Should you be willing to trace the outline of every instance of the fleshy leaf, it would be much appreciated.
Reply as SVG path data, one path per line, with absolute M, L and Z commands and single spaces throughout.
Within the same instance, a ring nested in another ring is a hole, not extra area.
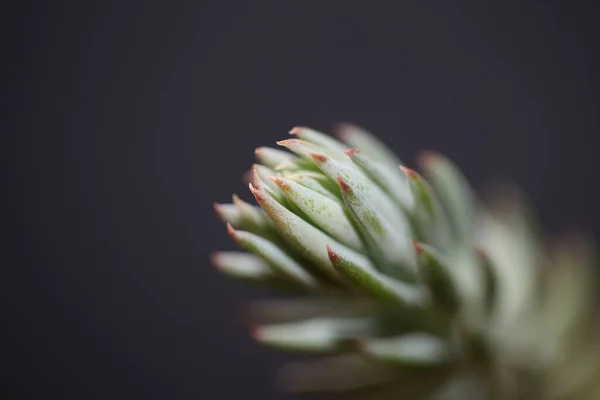
M 218 252 L 213 254 L 211 258 L 214 266 L 222 273 L 236 280 L 257 285 L 266 287 L 272 289 L 282 290 L 288 292 L 295 292 L 302 293 L 305 291 L 296 284 L 286 279 L 274 272 L 270 266 L 263 260 L 251 254 L 240 252 Z
M 352 124 L 346 123 L 341 123 L 336 126 L 335 130 L 336 134 L 343 142 L 347 143 L 350 147 L 357 148 L 365 154 L 374 159 L 378 160 L 392 168 L 396 168 L 404 163 L 382 142 L 373 135 L 364 129 Z
M 220 220 L 225 223 L 229 223 L 238 228 L 242 223 L 243 219 L 241 211 L 236 205 L 232 204 L 224 204 L 214 203 L 214 209 Z
M 268 147 L 260 147 L 255 150 L 255 154 L 258 161 L 262 164 L 274 170 L 278 165 L 292 161 L 299 158 L 298 157 L 288 152 Z
M 450 226 L 447 217 L 430 185 L 414 170 L 401 166 L 400 168 L 407 178 L 410 190 L 415 200 L 411 215 L 415 229 L 416 236 L 422 241 L 430 244 L 443 251 L 447 251 L 452 244 Z
M 352 160 L 358 166 L 377 184 L 397 202 L 404 210 L 409 211 L 413 209 L 415 205 L 415 200 L 409 188 L 406 176 L 396 167 L 393 168 L 387 165 L 377 161 L 362 153 L 358 150 L 353 149 L 345 152 Z
M 439 309 L 444 310 L 447 314 L 451 316 L 457 313 L 460 307 L 460 301 L 453 275 L 452 269 L 442 260 L 442 256 L 436 252 L 433 248 L 425 244 L 413 242 L 418 257 L 420 269 L 424 280 L 429 288 L 433 302 Z
M 327 246 L 327 252 L 334 268 L 348 282 L 358 290 L 381 302 L 395 304 L 399 304 L 405 306 L 419 306 L 423 304 L 426 298 L 426 294 L 420 287 L 399 281 L 391 277 L 387 276 L 376 270 L 368 263 L 362 263 L 351 260 L 334 250 L 329 246 Z
M 472 189 L 458 169 L 453 163 L 446 158 L 436 153 L 430 152 L 425 152 L 420 158 L 420 165 L 445 210 L 452 228 L 456 237 L 461 243 L 466 244 L 472 239 L 476 228 L 475 223 L 478 210 L 478 206 Z
M 348 146 L 345 144 L 335 139 L 330 136 L 312 129 L 304 127 L 294 127 L 289 133 L 301 139 L 314 144 L 322 148 L 330 150 L 338 153 L 342 153 L 348 150 Z
M 373 334 L 374 326 L 371 319 L 367 318 L 314 318 L 307 320 L 259 326 L 253 329 L 253 337 L 258 341 L 268 346 L 288 351 L 324 354 L 350 350 L 352 343 L 351 339 Z
M 311 261 L 325 273 L 335 280 L 340 281 L 340 277 L 331 265 L 325 246 L 326 243 L 331 243 L 336 245 L 344 255 L 352 259 L 358 259 L 368 263 L 364 256 L 345 246 L 312 225 L 304 219 L 284 207 L 276 201 L 266 192 L 257 189 L 250 185 L 250 189 L 254 195 L 257 201 L 274 223 L 286 240 L 299 251 L 301 256 L 305 257 Z
M 307 298 L 269 300 L 253 302 L 248 308 L 248 318 L 252 321 L 263 324 L 268 323 L 281 323 L 302 320 L 319 317 L 351 317 L 376 315 L 377 305 L 366 299 L 347 296 L 320 298 L 305 299 Z
M 285 173 L 283 175 L 285 178 L 295 182 L 305 187 L 313 190 L 334 200 L 340 200 L 339 187 L 327 177 L 320 172 L 304 171 L 299 172 Z
M 228 224 L 228 231 L 231 237 L 244 249 L 257 255 L 266 261 L 271 267 L 275 271 L 300 285 L 313 290 L 319 288 L 319 282 L 305 270 L 306 269 L 272 242 L 266 239 L 252 233 L 244 231 L 237 231 Z
M 361 342 L 360 351 L 372 358 L 379 361 L 408 366 L 437 366 L 447 364 L 451 359 L 451 353 L 448 343 L 430 334 L 424 333 L 413 333 L 397 337 L 373 339 L 369 339 Z
M 294 182 L 286 179 L 272 177 L 273 182 L 275 182 L 288 199 L 296 205 L 308 218 L 313 224 L 342 243 L 358 251 L 364 250 L 361 240 L 354 229 L 351 223 L 346 216 L 342 203 L 338 200 L 334 200 L 319 193 Z
M 344 180 L 341 176 L 338 180 L 345 204 L 356 223 L 360 227 L 364 237 L 368 238 L 367 243 L 372 253 L 373 258 L 378 261 L 378 265 L 385 273 L 410 281 L 414 280 L 416 271 L 416 261 L 410 244 L 411 236 L 408 226 L 394 226 L 381 214 L 371 204 L 360 192 L 355 191 L 352 185 L 347 183 L 352 180 Z

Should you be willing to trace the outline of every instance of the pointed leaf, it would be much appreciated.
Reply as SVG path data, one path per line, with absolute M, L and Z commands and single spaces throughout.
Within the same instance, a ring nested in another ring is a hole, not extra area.
M 450 160 L 436 153 L 428 152 L 422 155 L 420 159 L 420 164 L 423 169 L 428 180 L 431 184 L 445 211 L 451 225 L 458 240 L 463 243 L 469 243 L 473 236 L 475 231 L 475 224 L 478 206 L 472 189 L 458 169 Z
M 257 201 L 274 223 L 280 232 L 287 241 L 299 251 L 302 256 L 310 260 L 326 274 L 335 280 L 340 281 L 340 277 L 331 265 L 324 245 L 327 243 L 335 244 L 343 254 L 351 259 L 365 259 L 362 255 L 343 245 L 334 239 L 313 226 L 308 222 L 284 207 L 265 191 L 261 191 L 250 185 L 250 189 L 255 197 Z
M 330 150 L 338 153 L 342 153 L 348 149 L 347 145 L 337 140 L 330 136 L 312 129 L 304 127 L 294 127 L 289 133 L 301 139 L 314 144 L 322 148 Z
M 418 306 L 423 304 L 426 299 L 426 295 L 422 289 L 414 285 L 405 283 L 383 274 L 373 268 L 370 264 L 358 262 L 347 258 L 327 245 L 327 252 L 332 265 L 339 274 L 358 290 L 381 302 L 395 304 L 399 304 L 405 306 Z
M 255 154 L 260 163 L 274 170 L 278 165 L 298 159 L 298 157 L 288 152 L 268 147 L 260 147 L 255 150 Z
M 284 173 L 283 176 L 287 179 L 295 182 L 305 187 L 315 191 L 334 200 L 340 200 L 341 196 L 337 185 L 324 175 L 321 172 L 317 173 L 309 171 L 299 171 L 301 172 Z
M 375 160 L 355 149 L 352 149 L 345 152 L 352 160 L 359 167 L 376 183 L 398 203 L 403 209 L 408 211 L 414 208 L 415 199 L 412 194 L 405 175 L 396 167 L 391 167 Z
M 269 300 L 253 302 L 248 308 L 248 318 L 252 321 L 262 324 L 271 323 L 281 323 L 302 320 L 319 317 L 354 317 L 374 315 L 378 306 L 369 300 L 353 297 L 345 296 L 336 298 L 312 298 Z
M 460 301 L 453 275 L 453 271 L 436 251 L 431 247 L 421 243 L 413 242 L 418 257 L 420 270 L 424 280 L 430 290 L 432 299 L 435 305 L 446 313 L 451 316 L 455 315 L 458 311 L 460 307 Z
M 301 286 L 315 290 L 321 286 L 317 280 L 300 264 L 272 242 L 266 239 L 252 233 L 244 231 L 237 231 L 228 224 L 228 231 L 230 235 L 242 248 L 255 254 L 262 258 L 270 265 L 272 270 L 277 271 L 278 273 Z
M 372 256 L 382 270 L 390 275 L 410 281 L 416 277 L 416 258 L 411 243 L 411 233 L 408 225 L 408 221 L 404 220 L 402 225 L 394 224 L 389 221 L 389 215 L 381 213 L 363 193 L 369 195 L 368 191 L 363 190 L 357 182 L 347 175 L 348 179 L 340 176 L 337 179 L 346 206 L 354 220 L 366 239 Z
M 346 123 L 342 123 L 337 125 L 335 130 L 337 135 L 343 142 L 348 143 L 350 147 L 357 148 L 365 154 L 374 159 L 378 160 L 392 168 L 397 168 L 398 166 L 403 164 L 397 156 L 382 142 L 373 135 L 364 129 L 352 124 Z
M 451 353 L 448 343 L 432 335 L 425 333 L 414 333 L 396 337 L 365 340 L 361 342 L 360 352 L 378 361 L 386 362 L 406 366 L 437 366 L 447 364 L 451 359 Z
M 351 339 L 372 334 L 374 329 L 373 321 L 368 318 L 314 318 L 300 321 L 259 326 L 253 330 L 253 337 L 258 341 L 270 347 L 288 351 L 322 354 L 333 353 L 350 350 Z
M 214 266 L 222 273 L 234 279 L 248 283 L 254 284 L 272 289 L 282 290 L 288 292 L 303 292 L 299 286 L 283 278 L 272 270 L 270 266 L 263 260 L 251 254 L 240 252 L 217 252 L 212 255 L 211 259 Z
M 400 170 L 404 173 L 408 180 L 409 187 L 415 200 L 411 214 L 414 224 L 416 236 L 422 241 L 431 244 L 441 250 L 448 250 L 452 244 L 450 227 L 447 216 L 442 208 L 440 203 L 432 189 L 426 181 L 417 173 L 414 170 L 401 166 Z
M 342 203 L 338 200 L 334 200 L 319 193 L 296 183 L 290 180 L 272 177 L 271 180 L 276 183 L 285 196 L 299 208 L 308 218 L 313 224 L 342 243 L 358 251 L 363 251 L 363 246 L 361 240 L 355 231 L 352 225 L 346 216 Z
M 224 204 L 214 203 L 214 209 L 220 220 L 225 223 L 229 223 L 236 227 L 238 227 L 242 224 L 243 218 L 241 211 L 236 205 L 232 204 Z

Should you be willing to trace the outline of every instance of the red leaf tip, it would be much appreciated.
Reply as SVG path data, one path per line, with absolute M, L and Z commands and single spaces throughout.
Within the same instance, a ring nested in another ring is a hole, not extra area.
M 278 177 L 273 176 L 269 176 L 269 179 L 273 181 L 278 187 L 282 189 L 286 189 L 289 187 L 287 183 L 282 179 Z
M 420 243 L 419 244 L 416 240 L 412 240 L 412 244 L 417 254 L 421 254 L 423 252 L 423 248 Z
M 426 167 L 435 161 L 435 160 L 438 156 L 436 152 L 430 151 L 424 151 L 419 154 L 418 159 L 418 164 L 422 166 L 422 167 Z
M 213 266 L 219 269 L 220 267 L 220 262 L 219 260 L 220 256 L 218 252 L 212 252 L 209 257 Z
M 261 340 L 262 336 L 260 327 L 250 327 L 250 335 L 253 339 L 257 340 Z
M 329 245 L 326 245 L 327 253 L 329 258 L 332 263 L 336 263 L 338 260 L 339 256 L 333 251 Z
M 404 166 L 401 166 L 399 167 L 406 176 L 413 179 L 417 177 L 417 173 L 412 169 L 408 168 Z
M 289 132 L 290 135 L 296 135 L 300 134 L 303 129 L 305 129 L 304 127 L 300 127 L 296 126 L 297 127 L 293 127 Z
M 252 183 L 249 183 L 249 188 L 258 203 L 262 203 L 264 200 L 260 191 L 253 186 Z
M 294 144 L 299 142 L 299 139 L 284 139 L 286 140 L 277 141 L 276 143 L 277 145 L 282 146 L 288 148 Z
M 357 149 L 349 149 L 344 152 L 345 154 L 351 157 L 361 152 Z
M 327 161 L 327 157 L 319 154 L 311 153 L 310 155 L 313 160 L 318 163 L 323 163 Z
M 227 223 L 227 230 L 229 235 L 231 239 L 237 243 L 238 241 L 237 235 L 235 230 L 230 223 Z
M 336 177 L 336 181 L 337 181 L 339 185 L 341 190 L 344 192 L 349 192 L 351 191 L 351 187 L 341 178 L 340 177 Z
M 487 257 L 486 253 L 485 252 L 481 247 L 477 246 L 473 248 L 474 253 L 477 258 L 481 260 L 485 260 Z

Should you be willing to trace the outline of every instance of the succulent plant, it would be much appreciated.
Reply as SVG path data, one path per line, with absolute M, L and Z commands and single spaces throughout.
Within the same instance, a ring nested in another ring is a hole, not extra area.
M 485 203 L 478 199 L 455 165 L 440 154 L 427 153 L 419 158 L 420 173 L 406 167 L 383 143 L 361 128 L 345 123 L 337 128 L 339 140 L 307 128 L 293 128 L 293 138 L 277 143 L 288 150 L 263 147 L 256 149 L 258 162 L 246 176 L 258 207 L 233 196 L 233 204 L 215 204 L 216 212 L 226 224 L 230 237 L 247 252 L 217 252 L 212 261 L 226 275 L 276 290 L 281 297 L 252 304 L 249 308 L 254 325 L 252 337 L 268 347 L 314 356 L 283 367 L 280 378 L 284 388 L 295 393 L 321 393 L 340 399 L 495 399 L 600 400 L 600 342 L 597 329 L 594 249 L 586 237 L 572 233 L 552 242 L 541 234 L 517 190 L 505 190 Z

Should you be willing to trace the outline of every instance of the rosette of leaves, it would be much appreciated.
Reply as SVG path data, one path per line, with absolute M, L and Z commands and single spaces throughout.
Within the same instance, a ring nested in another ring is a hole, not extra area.
M 405 166 L 384 144 L 363 129 L 347 124 L 338 126 L 338 140 L 309 128 L 293 128 L 293 138 L 278 142 L 284 149 L 262 147 L 255 150 L 258 162 L 246 176 L 257 205 L 249 204 L 234 195 L 232 204 L 215 204 L 216 211 L 243 252 L 215 252 L 213 262 L 220 271 L 234 278 L 273 289 L 283 297 L 250 305 L 254 339 L 269 347 L 313 357 L 284 366 L 280 378 L 283 388 L 292 392 L 325 394 L 336 399 L 497 399 L 600 400 L 600 346 L 597 328 L 595 262 L 590 241 L 581 235 L 567 235 L 551 242 L 535 228 L 531 215 L 515 190 L 505 191 L 483 204 L 453 163 L 441 155 L 428 152 L 419 158 L 419 172 Z

